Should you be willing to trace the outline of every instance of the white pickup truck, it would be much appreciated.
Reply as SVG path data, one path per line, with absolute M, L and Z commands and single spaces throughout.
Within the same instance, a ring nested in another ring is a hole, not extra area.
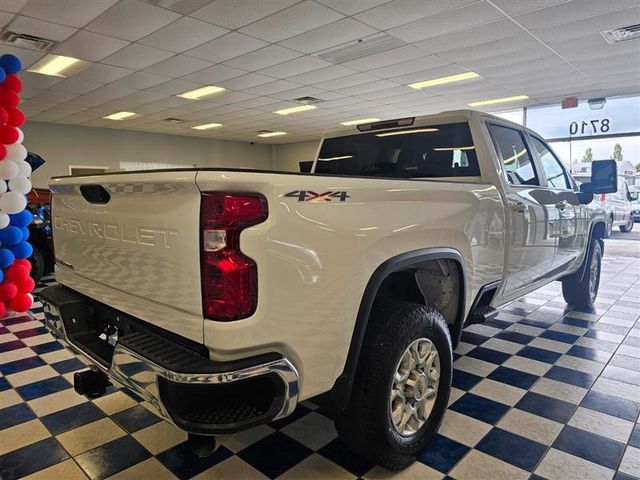
M 591 307 L 597 294 L 606 222 L 602 210 L 591 203 L 594 193 L 610 193 L 617 189 L 615 162 L 601 162 L 580 190 L 546 142 L 534 132 L 502 119 L 473 111 L 456 111 L 436 115 L 379 122 L 343 130 L 323 140 L 311 174 L 209 168 L 53 178 L 51 184 L 57 284 L 42 291 L 47 326 L 93 364 L 93 370 L 76 374 L 75 387 L 80 394 L 101 395 L 109 376 L 152 403 L 164 418 L 185 430 L 199 455 L 210 453 L 223 436 L 291 414 L 301 400 L 313 398 L 331 407 L 339 434 L 352 449 L 390 469 L 406 468 L 436 433 L 446 409 L 452 377 L 452 353 L 465 326 L 493 317 L 497 307 L 554 280 L 561 280 L 566 302 L 579 308 Z

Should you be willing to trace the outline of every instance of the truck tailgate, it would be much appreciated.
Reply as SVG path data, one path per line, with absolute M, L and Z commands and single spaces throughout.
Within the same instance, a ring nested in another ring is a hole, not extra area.
M 53 232 L 56 258 L 56 279 L 64 285 L 130 315 L 198 342 L 203 340 L 203 324 L 200 279 L 199 227 L 200 193 L 196 185 L 194 171 L 115 174 L 87 177 L 53 179 L 51 183 Z

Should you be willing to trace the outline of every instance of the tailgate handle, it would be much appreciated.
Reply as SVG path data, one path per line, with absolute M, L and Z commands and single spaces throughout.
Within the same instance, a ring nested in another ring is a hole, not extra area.
M 81 185 L 80 190 L 83 196 L 89 203 L 96 204 L 107 204 L 110 200 L 110 194 L 105 188 L 100 185 Z

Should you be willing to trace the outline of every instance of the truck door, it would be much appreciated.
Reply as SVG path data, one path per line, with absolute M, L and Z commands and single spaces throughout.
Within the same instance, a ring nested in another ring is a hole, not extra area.
M 558 210 L 552 202 L 553 197 L 547 189 L 541 188 L 540 178 L 522 130 L 508 126 L 488 122 L 487 126 L 499 160 L 506 175 L 507 182 L 506 187 L 507 204 L 505 213 L 509 230 L 507 237 L 507 247 L 503 296 L 508 297 L 516 296 L 522 291 L 530 289 L 532 284 L 546 277 L 553 268 L 559 220 Z
M 545 179 L 546 188 L 553 194 L 552 204 L 554 203 L 559 217 L 557 243 L 553 269 L 564 268 L 579 257 L 587 240 L 588 232 L 584 228 L 583 222 L 579 222 L 582 210 L 573 186 L 563 165 L 548 145 L 538 137 L 530 135 L 530 143 L 534 152 L 538 157 Z

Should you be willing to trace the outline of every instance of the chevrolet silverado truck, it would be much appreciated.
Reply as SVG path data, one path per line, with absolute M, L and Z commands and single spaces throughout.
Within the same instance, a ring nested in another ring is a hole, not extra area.
M 310 173 L 296 173 L 210 168 L 105 174 L 83 177 L 57 177 L 51 183 L 57 282 L 42 292 L 48 328 L 93 365 L 92 370 L 76 373 L 74 386 L 80 394 L 101 395 L 107 381 L 119 382 L 152 404 L 165 419 L 186 431 L 196 452 L 206 456 L 227 435 L 290 415 L 301 401 L 312 398 L 332 412 L 340 436 L 351 449 L 392 470 L 407 467 L 436 434 L 447 407 L 452 377 L 452 356 L 465 326 L 495 317 L 496 308 L 555 280 L 561 281 L 565 300 L 575 308 L 590 308 L 597 295 L 606 222 L 602 209 L 593 205 L 593 195 L 617 190 L 615 162 L 600 162 L 590 181 L 579 188 L 546 142 L 538 134 L 508 121 L 475 111 L 458 111 L 365 124 L 324 137 Z

